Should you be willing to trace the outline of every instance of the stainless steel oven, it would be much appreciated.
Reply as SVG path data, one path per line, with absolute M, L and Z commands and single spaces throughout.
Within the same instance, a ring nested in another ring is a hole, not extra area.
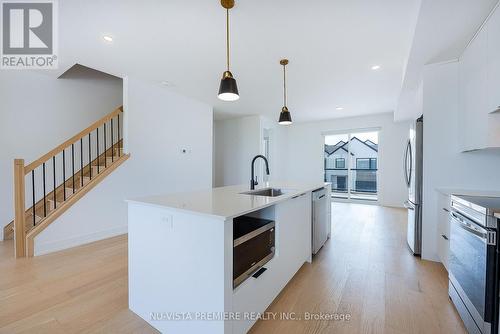
M 481 203 L 481 198 L 461 196 L 452 196 L 450 215 L 449 295 L 457 309 L 469 333 L 498 333 L 498 308 L 499 298 L 498 281 L 499 277 L 498 254 L 496 223 L 491 222 L 497 219 L 492 215 L 488 215 L 487 209 L 475 203 Z
M 263 267 L 263 265 L 273 258 L 275 251 L 275 221 L 244 216 L 233 219 L 233 289 L 253 275 Z

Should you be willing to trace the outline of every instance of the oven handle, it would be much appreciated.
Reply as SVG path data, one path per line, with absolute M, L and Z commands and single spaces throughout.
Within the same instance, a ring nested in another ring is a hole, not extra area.
M 460 227 L 465 230 L 473 234 L 479 238 L 486 242 L 488 238 L 488 231 L 480 227 L 473 227 L 464 222 L 462 219 L 452 212 L 450 212 L 450 216 L 453 222 L 454 221 Z

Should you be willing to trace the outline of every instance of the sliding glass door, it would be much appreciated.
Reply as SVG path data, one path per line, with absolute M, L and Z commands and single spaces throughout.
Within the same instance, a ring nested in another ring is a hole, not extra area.
M 325 182 L 332 182 L 332 195 L 341 198 L 349 198 L 349 170 L 348 166 L 349 162 L 348 153 L 348 147 L 344 147 L 349 141 L 349 134 L 337 134 L 339 135 L 326 136 L 325 139 L 324 162 L 325 178 Z
M 325 182 L 332 182 L 332 197 L 348 199 L 371 200 L 377 200 L 378 145 L 378 131 L 360 131 L 358 132 L 350 132 L 328 135 L 325 136 L 324 154 L 324 174 Z

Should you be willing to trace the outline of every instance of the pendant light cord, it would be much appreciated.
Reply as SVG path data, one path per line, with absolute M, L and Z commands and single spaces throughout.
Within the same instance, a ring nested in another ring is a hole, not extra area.
M 227 49 L 226 47 L 227 61 L 227 71 L 231 70 L 230 69 L 230 47 L 229 28 L 229 9 L 226 9 L 226 43 Z
M 283 65 L 283 84 L 284 100 L 284 104 L 285 108 L 287 106 L 287 102 L 286 81 L 286 65 Z

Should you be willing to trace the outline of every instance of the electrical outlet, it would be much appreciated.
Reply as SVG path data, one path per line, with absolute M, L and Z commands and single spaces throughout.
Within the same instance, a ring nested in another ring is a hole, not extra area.
M 162 216 L 161 219 L 162 223 L 166 225 L 171 229 L 173 229 L 173 216 L 171 215 L 164 215 L 166 216 Z

